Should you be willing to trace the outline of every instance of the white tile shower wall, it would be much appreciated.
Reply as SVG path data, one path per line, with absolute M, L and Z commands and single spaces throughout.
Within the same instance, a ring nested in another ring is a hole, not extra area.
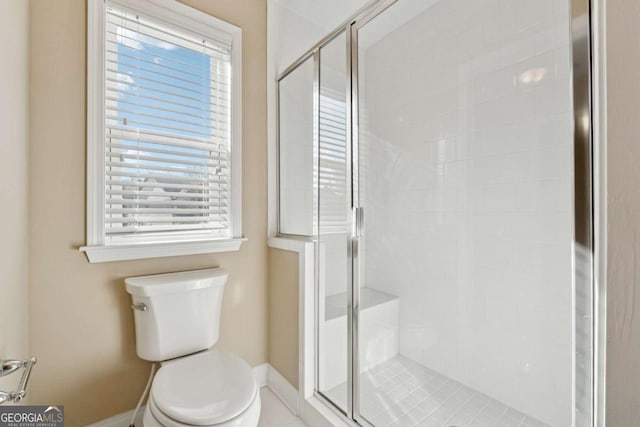
M 361 159 L 365 169 L 362 188 L 366 219 L 366 286 L 400 297 L 400 353 L 553 426 L 569 426 L 571 417 L 572 301 L 571 258 L 572 220 L 572 137 L 568 2 L 564 0 L 443 0 L 383 38 L 377 38 L 361 56 L 361 92 L 367 96 L 360 106 L 367 114 L 361 117 Z M 367 41 L 365 26 L 359 39 Z M 403 7 L 400 1 L 387 12 Z
M 313 234 L 313 219 L 314 197 L 313 184 L 314 180 L 313 129 L 313 60 L 307 60 L 280 82 L 280 138 L 279 145 L 280 161 L 279 165 L 280 181 L 279 197 L 280 207 L 280 232 L 288 234 L 309 236 Z

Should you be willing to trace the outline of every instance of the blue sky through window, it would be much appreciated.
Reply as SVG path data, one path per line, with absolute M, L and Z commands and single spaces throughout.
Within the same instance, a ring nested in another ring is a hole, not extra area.
M 200 140 L 210 138 L 212 130 L 211 100 L 211 59 L 209 55 L 179 46 L 125 29 L 117 46 L 118 60 L 117 68 L 119 80 L 126 82 L 127 90 L 120 93 L 118 104 L 118 118 L 121 125 L 130 127 L 195 138 Z M 206 151 L 198 149 L 182 147 L 172 147 L 171 151 L 181 152 L 185 154 L 206 155 Z M 170 159 L 176 156 L 156 152 L 153 157 L 162 157 Z M 157 144 L 148 143 L 143 146 L 162 149 L 167 147 Z M 139 144 L 133 140 L 125 140 L 126 143 Z M 144 163 L 160 165 L 152 161 Z

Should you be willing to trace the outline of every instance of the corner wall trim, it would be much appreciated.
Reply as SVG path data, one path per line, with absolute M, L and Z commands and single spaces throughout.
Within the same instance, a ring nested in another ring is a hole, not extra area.
M 267 363 L 263 363 L 263 364 L 253 367 L 253 371 L 258 387 L 262 387 L 267 385 L 269 368 L 270 370 L 271 366 Z
M 276 369 L 269 365 L 268 367 L 267 386 L 296 416 L 299 415 L 298 390 L 285 379 Z

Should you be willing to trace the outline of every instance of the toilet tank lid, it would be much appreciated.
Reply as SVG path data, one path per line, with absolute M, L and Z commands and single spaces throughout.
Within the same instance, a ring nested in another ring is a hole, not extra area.
M 137 296 L 149 296 L 181 293 L 187 291 L 225 285 L 228 275 L 227 271 L 221 268 L 206 269 L 162 274 L 125 278 L 126 289 L 129 294 Z

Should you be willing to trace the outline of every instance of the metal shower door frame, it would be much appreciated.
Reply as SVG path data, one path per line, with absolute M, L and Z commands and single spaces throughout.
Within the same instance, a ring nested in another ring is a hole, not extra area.
M 602 289 L 597 288 L 594 271 L 595 250 L 594 233 L 594 160 L 593 113 L 592 14 L 590 0 L 567 0 L 571 18 L 572 101 L 574 116 L 573 164 L 574 168 L 574 230 L 572 263 L 573 267 L 574 315 L 572 379 L 572 427 L 602 427 L 602 414 L 604 372 L 599 360 L 603 355 L 604 331 L 602 327 L 604 312 L 599 306 Z M 364 426 L 372 426 L 360 412 L 360 350 L 359 346 L 361 267 L 359 250 L 363 215 L 359 195 L 359 162 L 358 31 L 364 26 L 399 0 L 381 0 L 375 6 L 353 20 L 350 26 L 350 74 L 351 96 L 352 206 L 354 227 L 351 247 L 352 281 L 351 286 L 352 292 L 350 344 L 350 357 L 351 390 L 349 394 L 351 419 Z M 587 289 L 589 293 L 590 346 L 589 363 L 589 411 L 586 424 L 578 424 L 576 394 L 576 326 L 575 293 L 578 288 Z M 576 257 L 587 255 L 584 263 L 576 262 Z

